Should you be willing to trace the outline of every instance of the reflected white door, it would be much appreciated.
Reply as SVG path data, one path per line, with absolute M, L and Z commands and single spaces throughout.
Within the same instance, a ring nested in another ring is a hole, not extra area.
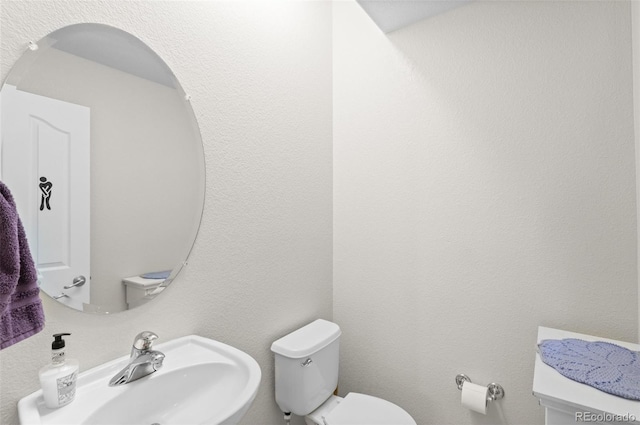
M 40 288 L 51 296 L 66 295 L 58 300 L 82 311 L 83 303 L 90 303 L 90 108 L 21 91 L 12 86 L 4 85 L 1 98 L 2 128 L 1 180 L 9 187 L 16 201 L 18 212 L 23 222 L 33 257 L 40 276 Z M 84 285 L 66 289 L 79 276 L 85 277 L 86 281 Z

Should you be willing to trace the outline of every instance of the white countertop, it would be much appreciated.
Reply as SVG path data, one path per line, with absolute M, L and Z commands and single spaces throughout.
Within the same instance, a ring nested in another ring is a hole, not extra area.
M 565 403 L 571 406 L 597 413 L 607 413 L 615 415 L 635 415 L 636 423 L 640 423 L 640 401 L 629 400 L 624 398 L 606 393 L 588 385 L 577 382 L 565 377 L 541 360 L 540 355 L 536 352 L 533 387 L 533 392 L 535 396 L 543 400 Z M 547 339 L 554 339 L 575 338 L 590 341 L 602 341 L 616 344 L 634 351 L 640 351 L 640 345 L 566 331 L 543 327 L 538 328 L 538 342 Z

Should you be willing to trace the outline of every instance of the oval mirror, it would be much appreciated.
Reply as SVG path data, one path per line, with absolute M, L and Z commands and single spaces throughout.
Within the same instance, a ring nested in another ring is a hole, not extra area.
M 15 199 L 38 271 L 41 290 L 61 303 L 78 310 L 96 313 L 112 313 L 136 307 L 155 297 L 171 282 L 184 264 L 196 237 L 203 210 L 205 173 L 203 148 L 198 126 L 187 96 L 169 68 L 149 47 L 129 33 L 102 24 L 78 24 L 59 29 L 29 47 L 11 70 L 0 92 L 0 130 L 2 134 L 0 178 L 10 189 Z

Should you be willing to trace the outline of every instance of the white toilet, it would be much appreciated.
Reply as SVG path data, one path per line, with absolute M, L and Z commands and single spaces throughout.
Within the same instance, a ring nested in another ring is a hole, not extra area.
M 338 383 L 339 359 L 339 340 L 341 332 L 337 324 L 325 320 L 319 319 L 279 339 L 272 344 L 271 349 L 275 354 L 275 387 L 276 401 L 283 412 L 304 416 L 308 425 L 417 425 L 412 417 L 400 407 L 386 400 L 371 396 L 357 393 L 349 393 L 343 398 L 333 395 Z

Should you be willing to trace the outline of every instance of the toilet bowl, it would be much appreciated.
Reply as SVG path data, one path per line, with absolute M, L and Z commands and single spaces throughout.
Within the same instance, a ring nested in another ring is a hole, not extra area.
M 395 404 L 381 398 L 353 392 L 348 394 L 343 398 L 332 394 L 337 387 L 339 366 L 339 340 L 341 332 L 337 324 L 319 319 L 279 339 L 272 344 L 271 348 L 275 356 L 275 385 L 276 401 L 283 412 L 304 416 L 307 425 L 417 425 L 414 419 L 404 410 Z
M 353 392 L 348 394 L 344 398 L 333 396 L 318 408 L 306 416 L 305 416 L 306 425 L 416 425 L 416 423 L 410 415 L 402 408 L 386 400 L 380 398 Z

